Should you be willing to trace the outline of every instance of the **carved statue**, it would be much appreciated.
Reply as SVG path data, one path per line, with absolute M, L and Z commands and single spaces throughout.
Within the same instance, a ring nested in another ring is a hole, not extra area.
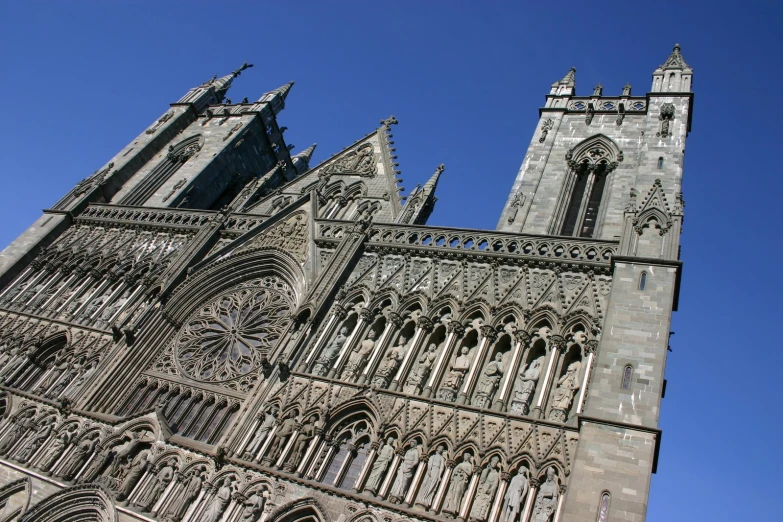
M 394 503 L 400 503 L 404 500 L 412 479 L 420 460 L 420 451 L 418 441 L 414 440 L 410 442 L 409 448 L 405 453 L 399 466 L 390 493 L 390 501 Z
M 49 418 L 42 423 L 34 434 L 26 439 L 22 444 L 17 454 L 16 459 L 21 462 L 27 462 L 36 450 L 40 448 L 43 443 L 47 440 L 53 430 L 55 421 L 53 418 Z
M 82 367 L 73 382 L 73 384 L 66 394 L 66 396 L 72 397 L 83 385 L 96 370 L 97 366 L 97 362 L 91 362 L 86 368 Z
M 502 512 L 502 522 L 516 522 L 519 516 L 529 489 L 528 470 L 521 466 L 516 475 L 511 479 L 504 497 Z
M 432 342 L 427 349 L 419 356 L 405 383 L 403 390 L 405 393 L 414 394 L 419 393 L 431 371 L 437 357 L 439 348 Z
M 154 481 L 154 485 L 148 489 L 143 499 L 139 499 L 136 503 L 143 511 L 151 512 L 155 504 L 171 482 L 174 476 L 174 462 L 166 463 L 164 467 L 160 469 L 153 479 Z
M 33 348 L 32 346 L 24 348 L 20 345 L 11 349 L 9 361 L 0 372 L 3 378 L 6 379 L 12 376 L 18 368 L 28 360 L 28 356 L 32 353 Z
M 109 293 L 105 293 L 91 300 L 89 304 L 86 308 L 82 315 L 84 317 L 89 318 L 107 301 L 109 297 Z
M 360 374 L 366 358 L 372 351 L 375 346 L 376 333 L 373 329 L 368 332 L 367 338 L 363 341 L 351 351 L 350 355 L 341 375 L 341 379 L 351 381 L 355 379 Z
M 84 357 L 80 357 L 77 361 L 70 363 L 68 369 L 62 377 L 45 395 L 47 398 L 54 399 L 58 398 L 65 390 L 74 378 L 81 372 L 84 361 Z
M 293 467 L 297 466 L 304 457 L 308 446 L 315 436 L 316 432 L 316 424 L 318 420 L 318 416 L 314 415 L 310 417 L 309 421 L 303 424 L 296 437 L 289 461 Z
M 56 435 L 55 437 L 43 454 L 41 459 L 39 469 L 45 472 L 48 472 L 70 443 L 73 437 L 75 429 L 71 428 L 63 431 Z
M 463 346 L 460 351 L 460 355 L 453 360 L 448 371 L 443 379 L 438 395 L 438 398 L 452 402 L 455 400 L 463 379 L 469 370 L 471 362 L 470 350 L 467 346 Z
M 453 516 L 458 514 L 462 503 L 464 494 L 473 469 L 472 460 L 472 455 L 466 452 L 463 457 L 463 461 L 454 467 L 448 489 L 446 495 L 446 499 L 442 511 Z
M 259 495 L 259 492 L 253 492 L 251 496 L 247 497 L 243 502 L 243 508 L 240 515 L 239 522 L 253 522 L 257 521 L 263 511 L 266 500 L 264 494 L 265 492 Z
M 290 411 L 288 418 L 284 419 L 283 421 L 275 432 L 271 443 L 264 460 L 267 460 L 274 464 L 280 455 L 289 436 L 295 431 L 296 428 L 295 411 Z
M 101 321 L 107 322 L 113 317 L 115 313 L 123 307 L 129 301 L 131 290 L 129 288 L 122 296 L 113 303 L 106 307 L 103 311 L 100 316 Z
M 227 477 L 219 484 L 211 503 L 206 510 L 204 516 L 205 522 L 218 522 L 229 504 L 231 500 L 232 487 L 230 478 Z
M 276 406 L 272 405 L 264 413 L 260 424 L 256 430 L 254 435 L 243 455 L 244 460 L 252 460 L 265 441 L 269 433 L 274 426 L 277 419 L 276 416 L 277 410 Z
M 441 444 L 429 458 L 426 472 L 421 484 L 416 502 L 415 504 L 428 509 L 431 505 L 441 479 L 442 472 L 445 464 L 444 452 L 446 448 Z
M 128 497 L 151 463 L 150 462 L 151 453 L 148 449 L 144 449 L 137 454 L 130 463 L 125 465 L 127 472 L 121 485 L 118 499 L 122 500 Z M 113 464 L 119 461 L 118 457 L 115 454 L 115 460 Z M 112 468 L 118 467 L 113 465 Z
M 174 495 L 172 500 L 166 509 L 164 519 L 176 522 L 180 521 L 192 503 L 197 499 L 202 487 L 202 479 L 198 472 L 194 472 L 189 478 L 185 484 L 184 491 L 179 495 Z
M 479 479 L 475 497 L 470 514 L 470 519 L 473 520 L 483 521 L 487 520 L 499 482 L 499 474 L 497 470 L 499 459 L 497 456 L 493 456 L 489 464 L 483 469 Z
M 503 359 L 503 353 L 498 352 L 494 360 L 489 362 L 485 367 L 476 385 L 473 402 L 474 405 L 481 408 L 489 408 L 503 373 L 504 368 Z
M 388 350 L 375 373 L 371 382 L 373 386 L 380 388 L 386 388 L 392 380 L 396 371 L 404 357 L 406 350 L 407 338 L 403 335 L 399 335 L 397 345 Z
M 56 382 L 59 377 L 67 370 L 71 362 L 72 354 L 66 350 L 62 349 L 56 353 L 54 359 L 51 364 L 50 372 L 46 379 L 36 388 L 35 393 L 43 393 Z
M 579 372 L 581 364 L 578 360 L 569 365 L 565 374 L 558 381 L 558 387 L 555 392 L 552 401 L 552 407 L 549 415 L 549 419 L 557 422 L 565 422 L 576 390 L 580 389 L 580 384 L 578 381 Z
M 554 468 L 551 467 L 547 469 L 547 476 L 546 481 L 541 485 L 537 494 L 533 510 L 533 522 L 552 522 L 557 507 L 559 492 L 559 485 L 557 481 Z
M 18 416 L 11 421 L 11 425 L 0 445 L 0 455 L 6 455 L 11 449 L 26 433 L 30 429 L 34 426 L 33 418 L 37 412 L 33 408 L 20 413 Z
M 365 489 L 375 494 L 378 490 L 386 470 L 394 456 L 394 437 L 388 437 L 387 441 L 379 449 L 365 485 Z
M 536 389 L 537 383 L 540 377 L 544 358 L 543 356 L 532 361 L 528 367 L 518 374 L 514 384 L 513 393 L 510 410 L 513 413 L 524 415 L 529 414 L 529 406 Z
M 320 376 L 326 376 L 331 368 L 333 363 L 334 362 L 347 339 L 348 330 L 347 327 L 342 327 L 335 338 L 322 352 L 316 361 L 313 370 L 313 374 Z
M 67 480 L 73 479 L 82 467 L 93 453 L 98 442 L 96 435 L 92 438 L 87 438 L 81 441 L 73 451 L 68 459 L 61 469 L 58 475 Z

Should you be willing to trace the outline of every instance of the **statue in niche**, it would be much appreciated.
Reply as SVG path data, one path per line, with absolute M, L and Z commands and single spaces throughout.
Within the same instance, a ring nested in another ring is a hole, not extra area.
M 123 465 L 122 471 L 124 475 L 118 496 L 118 500 L 126 499 L 130 495 L 134 488 L 150 465 L 151 452 L 147 449 L 143 449 L 128 463 Z M 118 460 L 115 454 L 115 460 L 112 467 L 118 470 L 119 466 L 114 465 Z M 144 506 L 140 502 L 138 506 Z M 110 474 L 115 476 L 116 472 Z
M 370 330 L 367 335 L 367 338 L 352 350 L 340 378 L 347 381 L 352 381 L 356 379 L 360 373 L 364 364 L 366 358 L 372 351 L 375 346 L 376 333 L 375 330 Z
M 43 443 L 48 439 L 53 430 L 55 422 L 55 418 L 49 418 L 42 423 L 34 433 L 23 442 L 16 456 L 16 460 L 23 463 L 27 462 L 36 450 L 40 448 Z
M 84 481 L 89 482 L 95 479 L 102 470 L 107 470 L 103 475 L 112 476 L 116 476 L 121 465 L 126 464 L 125 460 L 133 453 L 139 444 L 141 444 L 142 432 L 132 432 L 129 434 L 124 434 L 122 438 L 114 441 L 112 445 L 104 449 L 101 456 L 96 457 L 88 470 L 84 473 Z
M 575 393 L 581 387 L 578 378 L 581 364 L 578 360 L 569 365 L 565 374 L 558 381 L 558 387 L 555 392 L 552 401 L 552 406 L 549 416 L 549 420 L 560 422 L 565 422 L 567 419 L 567 415 Z
M 460 351 L 460 355 L 453 360 L 441 384 L 441 387 L 438 392 L 438 396 L 440 399 L 452 402 L 456 399 L 457 394 L 464 378 L 470 368 L 471 360 L 471 353 L 475 347 L 471 348 L 463 346 Z
M 217 522 L 221 519 L 222 515 L 231 501 L 232 487 L 232 480 L 227 476 L 222 482 L 218 482 L 218 486 L 213 498 L 204 514 L 206 522 Z
M 276 421 L 277 407 L 272 405 L 264 411 L 260 417 L 261 422 L 256 430 L 254 435 L 243 455 L 244 459 L 249 461 L 254 459 L 254 457 L 261 447 L 266 439 L 269 433 L 274 426 Z
M 384 476 L 386 470 L 393 458 L 395 449 L 393 444 L 394 438 L 390 436 L 386 441 L 379 449 L 375 460 L 369 474 L 365 487 L 366 490 L 373 494 L 377 492 L 380 487 L 381 480 Z
M 405 383 L 403 390 L 405 393 L 416 394 L 420 392 L 437 358 L 439 348 L 435 343 L 431 343 L 427 349 L 419 356 Z
M 130 298 L 131 290 L 129 289 L 123 293 L 121 297 L 111 304 L 104 309 L 100 316 L 100 320 L 106 323 L 113 317 L 115 313 L 121 309 L 128 302 Z
M 516 522 L 519 516 L 525 500 L 529 487 L 528 471 L 525 467 L 520 467 L 516 475 L 511 480 L 503 500 L 502 513 L 502 522 Z
M 404 501 L 407 492 L 416 469 L 420 461 L 420 450 L 418 441 L 414 440 L 410 442 L 409 448 L 405 453 L 399 466 L 390 493 L 390 501 L 394 503 L 399 503 Z
M 55 385 L 46 393 L 45 397 L 52 399 L 57 399 L 65 390 L 68 386 L 81 371 L 84 363 L 84 357 L 82 356 L 74 362 L 71 361 L 65 373 Z
M 73 426 L 64 430 L 57 434 L 46 450 L 44 451 L 41 459 L 39 468 L 46 474 L 63 453 L 65 449 L 71 442 L 77 427 Z
M 476 389 L 474 394 L 473 405 L 482 408 L 489 408 L 503 374 L 504 368 L 503 358 L 505 354 L 498 352 L 493 360 L 486 365 L 476 385 Z
M 148 488 L 144 498 L 136 501 L 136 505 L 146 512 L 151 512 L 155 504 L 171 482 L 174 476 L 174 469 L 175 461 L 165 464 L 153 478 L 154 484 L 151 488 Z
M 559 492 L 559 485 L 556 477 L 554 468 L 550 467 L 546 473 L 546 481 L 541 485 L 537 494 L 533 510 L 533 522 L 552 522 L 557 507 Z
M 289 460 L 289 467 L 293 469 L 301 462 L 310 443 L 314 438 L 316 434 L 316 424 L 319 418 L 315 415 L 312 415 L 308 421 L 304 423 L 297 434 Z
M 57 475 L 67 480 L 73 479 L 95 450 L 98 443 L 97 433 L 91 437 L 83 439 L 75 448 Z
M 11 425 L 7 433 L 0 446 L 0 455 L 6 455 L 11 449 L 29 430 L 35 426 L 33 418 L 34 419 L 36 412 L 33 408 L 20 413 L 11 421 Z
M 537 383 L 540 377 L 544 358 L 543 356 L 531 362 L 529 366 L 518 374 L 514 384 L 510 412 L 526 416 L 529 412 L 529 406 L 536 389 Z
M 258 491 L 254 492 L 242 502 L 243 508 L 240 515 L 239 522 L 253 522 L 257 521 L 263 511 L 266 500 L 266 496 L 268 493 L 264 491 L 261 494 Z
M 297 423 L 295 419 L 296 415 L 296 411 L 291 411 L 286 419 L 284 419 L 276 431 L 273 438 L 264 460 L 268 461 L 269 463 L 274 464 L 282 452 L 288 437 L 295 431 Z
M 66 395 L 67 396 L 73 396 L 82 386 L 92 374 L 96 371 L 97 365 L 97 361 L 94 361 L 86 367 L 82 367 L 73 382 L 73 384 Z
M 185 483 L 184 489 L 180 495 L 174 495 L 172 500 L 166 509 L 163 520 L 177 522 L 179 522 L 193 502 L 198 498 L 202 485 L 202 478 L 198 472 L 194 472 L 189 477 Z
M 373 386 L 380 388 L 386 388 L 392 380 L 396 371 L 404 357 L 407 347 L 407 338 L 403 335 L 399 335 L 397 345 L 388 350 L 375 373 L 371 382 Z
M 466 452 L 463 457 L 463 462 L 461 462 L 454 467 L 448 489 L 446 495 L 446 499 L 442 511 L 447 514 L 454 516 L 458 514 L 462 503 L 464 494 L 473 469 L 472 460 L 472 455 Z
M 72 357 L 71 353 L 64 349 L 57 352 L 50 366 L 50 372 L 46 379 L 35 389 L 35 393 L 43 393 L 56 382 L 58 378 L 69 368 Z
M 9 362 L 0 371 L 0 375 L 3 381 L 14 374 L 18 368 L 19 368 L 27 361 L 33 350 L 32 346 L 25 348 L 19 345 L 11 349 Z
M 499 462 L 498 456 L 493 456 L 487 466 L 483 469 L 479 479 L 475 497 L 470 514 L 470 519 L 483 522 L 488 519 L 489 514 L 499 482 L 499 473 L 497 469 Z
M 322 352 L 316 361 L 313 370 L 313 375 L 326 376 L 331 368 L 334 361 L 338 356 L 340 351 L 347 340 L 348 328 L 343 326 L 339 331 L 337 336 L 335 338 Z
M 426 472 L 421 484 L 416 502 L 416 505 L 428 510 L 431 505 L 438 487 L 445 464 L 445 456 L 444 458 L 445 448 L 443 445 L 439 445 L 436 450 L 429 458 Z
M 109 297 L 109 293 L 105 293 L 93 299 L 92 299 L 82 315 L 82 317 L 88 318 L 92 316 L 98 309 L 106 303 Z

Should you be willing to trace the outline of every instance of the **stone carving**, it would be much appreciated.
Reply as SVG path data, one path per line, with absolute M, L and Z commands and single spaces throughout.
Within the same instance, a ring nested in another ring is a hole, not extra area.
M 418 441 L 414 440 L 410 442 L 409 449 L 404 453 L 396 474 L 390 493 L 390 501 L 394 503 L 399 503 L 403 501 L 406 495 L 412 479 L 420 460 L 420 450 Z
M 297 465 L 301 462 L 305 455 L 308 446 L 314 438 L 316 434 L 316 426 L 318 419 L 317 415 L 312 415 L 308 421 L 304 423 L 298 431 L 290 456 L 288 460 L 290 464 L 286 467 L 290 469 L 295 469 Z
M 440 482 L 445 463 L 445 447 L 441 444 L 429 458 L 426 472 L 421 484 L 416 501 L 416 505 L 428 510 L 431 505 Z
M 341 375 L 341 379 L 349 381 L 353 381 L 360 373 L 363 367 L 367 355 L 371 353 L 376 343 L 376 331 L 370 330 L 367 335 L 367 338 L 352 349 Z
M 256 491 L 242 501 L 243 508 L 240 514 L 239 522 L 254 522 L 258 520 L 263 511 L 266 500 L 266 495 L 269 494 L 265 491 L 260 493 Z
M 553 129 L 554 124 L 553 119 L 549 118 L 542 124 L 541 129 L 541 134 L 539 138 L 539 143 L 543 143 L 546 139 L 548 132 Z
M 486 521 L 490 511 L 499 482 L 499 473 L 497 469 L 499 462 L 498 456 L 493 456 L 487 466 L 483 469 L 479 479 L 474 500 L 470 514 L 470 519 L 478 521 Z
M 298 212 L 293 214 L 284 221 L 278 222 L 262 233 L 258 234 L 243 247 L 239 251 L 263 248 L 271 248 L 284 251 L 289 254 L 300 263 L 304 263 L 307 259 L 308 247 L 308 223 L 305 212 Z
M 211 502 L 208 506 L 204 514 L 204 518 L 205 522 L 217 522 L 221 519 L 222 515 L 228 506 L 231 500 L 231 496 L 233 491 L 231 478 L 226 477 L 226 478 L 218 482 L 216 490 Z
M 517 522 L 524 504 L 529 488 L 528 469 L 521 466 L 516 475 L 511 479 L 504 497 L 502 511 L 502 522 Z
M 322 169 L 319 175 L 352 175 L 364 177 L 374 177 L 377 172 L 377 167 L 375 159 L 373 147 L 371 143 L 365 143 L 353 151 L 348 152 Z
M 440 349 L 432 342 L 427 349 L 419 356 L 405 383 L 403 390 L 405 393 L 416 394 L 420 392 L 437 358 Z
M 29 430 L 34 427 L 34 417 L 37 411 L 33 409 L 28 409 L 17 415 L 10 423 L 11 425 L 2 441 L 0 444 L 0 455 L 6 455 Z
M 187 182 L 187 178 L 183 178 L 178 181 L 172 188 L 162 199 L 163 203 L 167 201 L 176 194 L 176 192 L 184 186 Z
M 485 367 L 476 385 L 473 401 L 473 405 L 482 408 L 489 408 L 500 380 L 503 374 L 504 366 L 503 360 L 504 354 L 499 352 L 495 355 L 495 359 L 489 362 Z
M 189 476 L 184 484 L 184 489 L 181 494 L 173 496 L 171 502 L 166 509 L 163 520 L 175 522 L 179 522 L 182 518 L 192 503 L 197 499 L 202 487 L 202 477 L 197 471 Z
M 388 437 L 385 444 L 382 444 L 378 451 L 374 462 L 365 485 L 365 489 L 373 494 L 377 492 L 385 472 L 394 456 L 394 437 Z
M 631 91 L 632 87 L 630 83 L 626 83 L 623 87 L 621 96 L 631 96 Z
M 164 464 L 164 465 L 153 478 L 153 485 L 149 487 L 143 497 L 138 499 L 135 504 L 146 512 L 151 512 L 155 504 L 166 489 L 174 477 L 174 466 L 177 462 L 173 461 Z
M 460 355 L 453 360 L 442 382 L 441 387 L 438 392 L 438 396 L 440 399 L 452 402 L 455 400 L 463 379 L 469 370 L 472 359 L 472 353 L 476 346 L 470 348 L 463 346 L 460 351 Z
M 60 458 L 66 448 L 71 442 L 77 429 L 76 426 L 71 426 L 58 433 L 43 453 L 40 462 L 39 468 L 46 474 L 47 474 L 56 461 Z
M 98 443 L 97 433 L 94 433 L 81 441 L 74 449 L 71 454 L 57 474 L 61 477 L 67 480 L 72 480 L 93 453 Z
M 152 127 L 148 128 L 145 132 L 147 134 L 153 134 L 165 123 L 172 118 L 174 114 L 171 112 L 167 113 L 159 119 L 157 121 Z
M 272 405 L 262 413 L 260 417 L 261 421 L 245 451 L 242 457 L 246 460 L 253 460 L 256 454 L 263 444 L 272 428 L 273 428 L 276 422 L 277 407 Z
M 594 115 L 594 108 L 592 102 L 587 104 L 585 120 L 586 125 L 590 125 L 593 119 Z
M 526 199 L 525 195 L 518 191 L 514 196 L 514 197 L 510 205 L 509 215 L 508 220 L 508 224 L 513 224 L 517 218 L 518 212 L 521 207 L 524 203 Z
M 121 457 L 120 454 L 130 456 L 123 450 L 132 447 L 129 443 L 116 450 L 114 461 L 107 471 L 109 476 L 117 474 L 117 471 L 125 472 L 124 478 L 121 484 L 118 499 L 122 500 L 128 497 L 147 469 L 150 465 L 151 452 L 147 449 L 143 449 L 128 462 L 121 463 L 127 457 Z M 136 505 L 146 506 L 143 502 Z M 120 471 L 120 467 L 125 468 Z
M 559 485 L 556 477 L 554 468 L 550 467 L 546 473 L 546 481 L 541 485 L 537 494 L 533 510 L 533 522 L 552 522 L 557 507 L 559 492 Z
M 24 441 L 17 453 L 16 458 L 19 462 L 27 462 L 36 450 L 40 448 L 43 443 L 48 439 L 53 430 L 55 422 L 55 418 L 48 418 L 43 421 L 35 432 Z
M 454 467 L 448 489 L 446 493 L 446 497 L 442 511 L 447 514 L 454 516 L 458 514 L 461 506 L 468 482 L 471 476 L 473 468 L 472 461 L 472 455 L 469 453 L 465 453 L 461 462 Z
M 375 373 L 372 380 L 372 385 L 381 388 L 386 388 L 394 377 L 395 373 L 404 357 L 407 350 L 407 338 L 403 335 L 399 335 L 397 345 L 388 350 Z
M 313 374 L 320 376 L 326 376 L 334 363 L 347 339 L 348 331 L 348 327 L 342 327 L 334 339 L 321 353 L 315 363 L 313 370 Z
M 671 122 L 674 118 L 675 112 L 675 106 L 671 103 L 664 103 L 661 107 L 659 117 L 661 123 L 659 132 L 656 133 L 656 136 L 660 137 L 665 138 L 671 135 L 670 126 Z
M 266 456 L 262 459 L 268 463 L 275 463 L 283 449 L 288 437 L 296 430 L 296 412 L 291 411 L 286 419 L 284 419 L 275 432 Z
M 580 389 L 580 384 L 578 379 L 581 363 L 577 361 L 569 365 L 565 374 L 558 381 L 558 387 L 555 392 L 552 400 L 552 404 L 549 416 L 549 420 L 560 422 L 565 422 L 576 390 Z
M 64 349 L 62 349 L 56 353 L 54 359 L 50 365 L 49 375 L 41 383 L 35 390 L 35 393 L 41 394 L 51 387 L 64 372 L 68 369 L 72 355 L 72 354 Z
M 66 389 L 71 382 L 79 375 L 82 370 L 85 359 L 83 355 L 74 361 L 71 360 L 65 373 L 60 379 L 44 396 L 51 399 L 57 399 Z
M 594 87 L 593 96 L 602 96 L 602 93 L 603 87 L 601 83 L 599 83 Z
M 515 381 L 511 401 L 510 412 L 526 416 L 529 412 L 529 406 L 536 389 L 537 383 L 540 377 L 544 358 L 543 356 L 532 361 L 528 367 L 519 373 Z

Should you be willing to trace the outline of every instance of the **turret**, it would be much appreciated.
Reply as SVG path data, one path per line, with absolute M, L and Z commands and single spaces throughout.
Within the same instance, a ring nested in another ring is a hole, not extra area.
M 295 168 L 297 176 L 309 170 L 309 163 L 317 144 L 314 144 L 292 157 L 292 162 Z
M 242 66 L 226 76 L 219 78 L 215 76 L 200 86 L 193 88 L 182 98 L 174 105 L 183 104 L 192 104 L 198 113 L 208 106 L 222 103 L 234 79 L 241 74 L 241 72 L 253 66 L 253 64 L 244 63 Z
M 433 210 L 437 197 L 434 195 L 440 176 L 445 169 L 445 165 L 439 164 L 434 173 L 422 188 L 416 187 L 412 192 L 408 198 L 404 209 L 398 222 L 405 224 L 425 224 Z
M 567 96 L 571 96 L 575 95 L 575 74 L 576 70 L 573 66 L 564 77 L 551 85 L 550 95 Z
M 294 82 L 292 81 L 276 89 L 266 93 L 259 98 L 258 103 L 268 103 L 275 115 L 284 109 L 287 96 L 294 84 Z
M 691 92 L 693 72 L 692 68 L 685 62 L 681 52 L 679 44 L 675 44 L 672 52 L 664 64 L 660 66 L 654 71 L 653 75 L 651 92 Z

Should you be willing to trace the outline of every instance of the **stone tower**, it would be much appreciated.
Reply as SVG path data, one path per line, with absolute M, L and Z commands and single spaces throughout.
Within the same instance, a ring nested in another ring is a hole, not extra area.
M 231 103 L 226 97 L 232 82 L 252 64 L 193 88 L 114 157 L 72 189 L 0 255 L 0 493 L 6 521 L 59 520 L 209 522 L 381 522 L 417 520 L 479 522 L 638 521 L 645 518 L 650 478 L 656 467 L 660 437 L 658 421 L 671 314 L 676 307 L 680 267 L 678 252 L 682 210 L 681 181 L 685 138 L 690 127 L 692 74 L 678 47 L 654 73 L 652 91 L 640 98 L 626 85 L 619 96 L 604 96 L 600 84 L 590 96 L 577 96 L 575 69 L 553 84 L 496 231 L 427 227 L 443 165 L 403 197 L 392 132 L 393 116 L 336 155 L 311 168 L 315 145 L 293 155 L 278 122 L 293 83 L 265 93 L 255 102 Z

